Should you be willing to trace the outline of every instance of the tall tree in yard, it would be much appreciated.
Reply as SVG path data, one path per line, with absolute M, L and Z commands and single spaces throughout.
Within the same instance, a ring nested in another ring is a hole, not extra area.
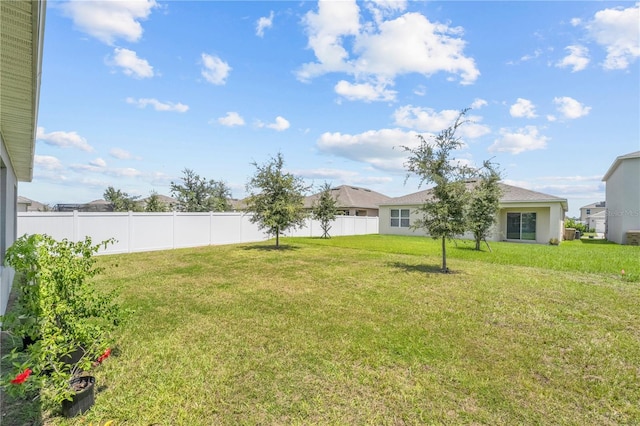
M 413 223 L 412 228 L 417 229 L 422 228 L 434 239 L 441 238 L 442 248 L 442 272 L 448 272 L 446 254 L 446 240 L 463 233 L 466 229 L 466 205 L 469 198 L 465 183 L 465 179 L 473 174 L 472 169 L 457 162 L 452 157 L 453 152 L 462 146 L 460 138 L 456 136 L 456 132 L 461 125 L 465 123 L 463 119 L 468 109 L 463 109 L 452 125 L 433 138 L 432 144 L 428 142 L 425 138 L 419 135 L 420 143 L 418 147 L 414 148 L 403 146 L 404 150 L 410 154 L 405 166 L 408 172 L 407 178 L 412 174 L 418 175 L 421 184 L 435 184 L 431 192 L 432 197 L 416 210 L 423 215 Z
M 170 186 L 172 195 L 177 201 L 177 210 L 184 212 L 218 212 L 227 211 L 232 209 L 228 200 L 231 196 L 231 191 L 223 181 L 207 180 L 194 172 L 193 170 L 185 168 L 183 171 L 182 183 L 171 182 Z
M 116 189 L 111 186 L 109 186 L 105 191 L 103 195 L 104 199 L 112 205 L 114 211 L 118 212 L 135 211 L 139 210 L 137 203 L 138 196 L 131 196 L 125 192 L 121 191 L 120 189 Z
M 168 208 L 160 199 L 158 195 L 155 191 L 152 191 L 146 201 L 145 210 L 147 212 L 167 212 Z
M 276 247 L 279 247 L 279 235 L 288 229 L 302 227 L 307 216 L 304 207 L 304 195 L 310 187 L 305 186 L 302 179 L 291 174 L 283 171 L 284 162 L 282 154 L 279 153 L 264 165 L 251 164 L 257 168 L 255 173 L 246 186 L 247 192 L 250 194 L 246 201 L 248 211 L 253 213 L 251 221 L 258 224 L 259 228 L 265 230 L 270 235 L 274 235 L 276 239 Z
M 479 172 L 478 181 L 476 185 L 471 192 L 469 207 L 467 215 L 468 229 L 473 233 L 475 242 L 475 249 L 480 250 L 481 242 L 484 240 L 491 252 L 491 248 L 486 241 L 492 227 L 497 222 L 497 214 L 499 210 L 499 204 L 502 193 L 499 183 L 501 177 L 494 164 L 489 161 L 485 161 L 483 167 Z
M 337 212 L 337 202 L 332 193 L 331 186 L 329 183 L 325 182 L 321 188 L 321 192 L 319 197 L 313 205 L 312 214 L 313 219 L 320 221 L 320 225 L 323 232 L 322 238 L 329 238 L 329 231 L 331 227 L 330 222 L 336 218 Z

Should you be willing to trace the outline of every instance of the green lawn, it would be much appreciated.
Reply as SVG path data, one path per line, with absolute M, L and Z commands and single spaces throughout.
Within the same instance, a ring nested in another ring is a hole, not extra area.
M 86 417 L 69 421 L 58 418 L 45 420 L 50 424 L 86 424 L 115 420 L 117 424 L 139 425 L 372 424 L 526 424 L 611 425 L 640 423 L 640 284 L 633 279 L 640 271 L 640 248 L 603 244 L 563 243 L 559 246 L 492 243 L 493 252 L 474 252 L 469 243 L 449 244 L 451 274 L 439 274 L 439 242 L 428 239 L 371 235 L 329 239 L 283 239 L 284 249 L 274 250 L 269 243 L 223 246 L 99 257 L 108 270 L 96 279 L 107 289 L 121 287 L 123 304 L 137 311 L 118 337 L 117 351 L 96 372 L 99 389 L 94 407 Z M 23 413 L 35 408 L 22 404 Z M 624 280 L 618 271 L 624 268 L 627 273 Z

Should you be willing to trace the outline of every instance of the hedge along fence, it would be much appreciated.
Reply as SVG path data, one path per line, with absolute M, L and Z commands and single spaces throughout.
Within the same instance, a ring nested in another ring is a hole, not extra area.
M 213 213 L 182 213 L 177 212 L 161 213 L 114 212 L 94 213 L 75 212 L 18 212 L 17 231 L 18 237 L 27 234 L 46 234 L 58 240 L 65 239 L 76 241 L 84 240 L 88 235 L 95 243 L 115 237 L 116 243 L 100 250 L 99 254 L 110 254 L 149 251 L 215 245 L 264 241 L 269 238 L 265 233 L 259 230 L 257 225 L 250 222 L 250 215 L 237 212 Z M 332 223 L 330 236 L 378 234 L 378 217 L 338 216 Z M 303 228 L 286 232 L 284 236 L 305 236 L 318 237 L 323 234 L 319 222 L 308 218 Z

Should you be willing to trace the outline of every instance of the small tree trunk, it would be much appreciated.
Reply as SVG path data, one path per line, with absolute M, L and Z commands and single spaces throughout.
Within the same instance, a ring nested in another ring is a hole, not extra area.
M 446 261 L 446 239 L 444 235 L 442 238 L 442 272 L 448 272 Z
M 279 227 L 276 227 L 276 248 L 279 248 Z
M 475 249 L 476 251 L 480 251 L 481 249 L 480 247 L 481 239 L 476 237 L 475 240 Z

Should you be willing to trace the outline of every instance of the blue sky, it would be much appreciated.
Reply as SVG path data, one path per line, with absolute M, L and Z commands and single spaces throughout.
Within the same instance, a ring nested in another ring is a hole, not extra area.
M 576 216 L 582 206 L 605 198 L 602 177 L 616 157 L 640 149 L 639 2 L 591 2 L 325 1 L 65 1 L 48 0 L 41 91 L 33 182 L 19 184 L 19 194 L 47 204 L 87 202 L 101 198 L 108 185 L 145 198 L 153 191 L 170 196 L 170 181 L 178 181 L 186 167 L 206 178 L 226 181 L 235 199 L 245 197 L 245 185 L 256 169 L 250 163 L 263 163 L 281 151 L 288 170 L 317 186 L 325 182 L 363 186 L 390 196 L 400 196 L 419 190 L 415 177 L 405 182 L 405 154 L 398 146 L 416 146 L 418 133 L 428 138 L 450 125 L 460 110 L 471 106 L 470 121 L 458 131 L 466 145 L 456 153 L 457 160 L 477 165 L 490 158 L 500 165 L 505 182 L 569 199 L 569 215 Z

